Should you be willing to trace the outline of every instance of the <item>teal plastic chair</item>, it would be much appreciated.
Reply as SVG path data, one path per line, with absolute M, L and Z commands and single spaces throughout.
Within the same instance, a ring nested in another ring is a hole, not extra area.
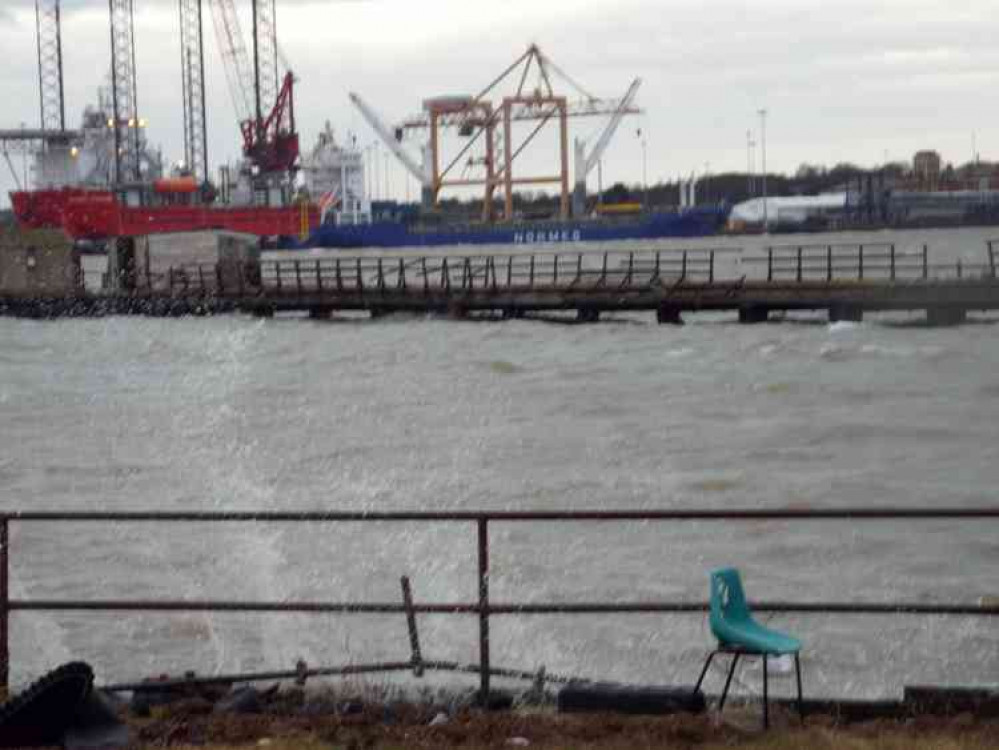
M 746 600 L 739 572 L 733 568 L 727 568 L 710 572 L 710 629 L 718 641 L 718 647 L 708 655 L 696 685 L 695 692 L 699 690 L 714 657 L 721 652 L 733 656 L 719 705 L 719 711 L 723 710 L 737 664 L 742 656 L 762 657 L 763 671 L 763 713 L 764 729 L 769 727 L 767 666 L 769 656 L 793 655 L 797 682 L 797 706 L 800 719 L 804 719 L 799 652 L 802 646 L 800 640 L 781 632 L 764 627 L 755 621 Z

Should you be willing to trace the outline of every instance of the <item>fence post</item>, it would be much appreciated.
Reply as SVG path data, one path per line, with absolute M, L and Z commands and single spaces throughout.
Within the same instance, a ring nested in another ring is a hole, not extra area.
M 281 265 L 280 261 L 275 262 L 275 271 L 276 287 L 279 292 L 282 288 Z
M 535 269 L 535 257 L 533 254 L 530 256 L 529 273 L 529 287 L 533 289 L 534 285 Z
M 772 283 L 773 279 L 773 248 L 768 246 L 767 277 L 767 281 Z
M 414 676 L 422 677 L 424 673 L 424 668 L 421 651 L 410 583 L 408 576 L 401 576 L 402 591 L 407 620 L 411 650 L 411 658 Z
M 833 251 L 831 243 L 827 248 L 827 282 L 831 282 L 833 278 Z
M 709 283 L 713 284 L 714 282 L 715 256 L 715 252 L 713 249 L 709 254 Z
M 958 280 L 962 279 L 962 261 L 959 257 L 956 263 L 956 270 Z
M 923 265 L 923 280 L 928 279 L 929 270 L 928 261 L 928 244 L 924 243 L 923 248 L 923 255 L 922 259 Z
M 488 534 L 488 517 L 482 516 L 477 520 L 478 542 L 479 617 L 480 643 L 480 691 L 479 700 L 481 705 L 487 706 L 489 701 L 490 679 L 489 614 L 489 557 Z
M 996 277 L 996 267 L 994 249 L 993 245 L 993 241 L 989 240 L 987 244 L 988 246 L 989 263 L 991 275 L 994 280 Z
M 864 247 L 862 243 L 859 247 L 858 262 L 858 279 L 863 281 L 864 277 Z
M 687 252 L 685 249 L 682 253 L 681 270 L 681 280 L 685 280 L 687 273 Z
M 427 267 L 426 262 L 426 255 L 421 258 L 421 272 L 423 279 L 423 286 L 424 294 L 429 294 L 429 280 Z
M 362 261 L 359 256 L 356 260 L 356 286 L 358 290 L 363 293 L 364 289 Z
M 554 257 L 553 271 L 553 278 L 552 285 L 556 286 L 558 282 L 558 273 L 559 267 L 560 255 L 556 253 L 553 257 Z
M 800 246 L 798 246 L 797 251 L 797 259 L 796 278 L 799 283 L 802 281 L 803 277 L 802 261 L 803 257 L 803 248 Z
M 896 252 L 895 245 L 893 242 L 890 246 L 890 277 L 893 282 L 896 278 Z
M 9 608 L 8 574 L 9 570 L 9 546 L 8 519 L 4 518 L 0 520 L 0 699 L 6 699 L 9 686 L 9 630 L 8 626 Z
M 335 259 L 335 275 L 337 291 L 342 292 L 343 288 L 342 279 L 341 262 L 339 258 Z
M 322 278 L 321 267 L 321 261 L 317 259 L 315 262 L 315 269 L 316 285 L 317 291 L 322 292 L 323 290 Z
M 513 256 L 509 254 L 507 265 L 507 280 L 506 285 L 508 289 L 512 286 L 512 275 L 513 267 L 512 269 L 513 260 Z
M 301 272 L 300 261 L 296 259 L 294 262 L 294 266 L 296 281 L 296 285 L 298 294 L 301 295 L 302 291 L 302 285 Z

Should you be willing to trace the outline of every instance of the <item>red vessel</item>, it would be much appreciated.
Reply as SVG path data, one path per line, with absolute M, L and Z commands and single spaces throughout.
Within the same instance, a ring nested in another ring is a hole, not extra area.
M 82 188 L 60 188 L 30 191 L 18 191 L 10 193 L 13 211 L 18 224 L 25 229 L 40 229 L 61 228 L 63 224 L 63 216 L 66 205 L 70 199 L 89 195 L 106 196 L 110 197 L 110 193 L 102 191 L 92 191 Z
M 299 237 L 308 235 L 319 223 L 319 208 L 308 204 L 281 207 L 216 207 L 208 205 L 196 205 L 122 206 L 112 194 L 106 193 L 73 197 L 68 200 L 63 212 L 62 227 L 74 239 L 100 240 L 110 237 L 142 236 L 154 234 L 222 230 L 265 236 Z
M 14 192 L 11 196 L 15 217 L 21 226 L 28 229 L 61 228 L 73 239 L 101 240 L 111 237 L 141 236 L 153 234 L 218 230 L 224 230 L 264 236 L 305 237 L 319 225 L 319 209 L 316 205 L 306 204 L 281 207 L 261 207 L 257 206 L 225 207 L 181 201 L 145 206 L 123 206 L 111 192 L 71 188 Z M 197 188 L 192 181 L 181 179 L 156 181 L 152 187 L 159 200 L 168 200 L 172 197 L 193 195 Z

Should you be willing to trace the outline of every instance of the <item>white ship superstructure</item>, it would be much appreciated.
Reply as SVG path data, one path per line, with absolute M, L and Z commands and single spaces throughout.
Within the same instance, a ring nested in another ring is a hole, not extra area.
M 339 225 L 368 224 L 371 220 L 371 206 L 365 190 L 365 172 L 363 152 L 354 145 L 355 138 L 348 138 L 350 145 L 339 145 L 328 121 L 314 148 L 302 160 L 301 173 L 311 200 L 319 204 L 324 213 L 324 222 Z

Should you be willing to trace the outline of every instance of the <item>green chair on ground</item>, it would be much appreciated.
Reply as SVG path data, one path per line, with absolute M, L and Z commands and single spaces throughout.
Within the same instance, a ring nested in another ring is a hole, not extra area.
M 738 570 L 731 567 L 710 572 L 710 629 L 718 641 L 718 647 L 708 655 L 694 690 L 699 690 L 714 657 L 720 653 L 732 655 L 732 660 L 719 704 L 719 711 L 723 710 L 736 667 L 741 657 L 762 657 L 763 671 L 763 713 L 764 729 L 769 727 L 768 692 L 768 658 L 772 656 L 794 655 L 797 686 L 797 706 L 800 718 L 804 719 L 799 651 L 802 645 L 799 640 L 786 634 L 764 627 L 754 620 L 746 600 Z

